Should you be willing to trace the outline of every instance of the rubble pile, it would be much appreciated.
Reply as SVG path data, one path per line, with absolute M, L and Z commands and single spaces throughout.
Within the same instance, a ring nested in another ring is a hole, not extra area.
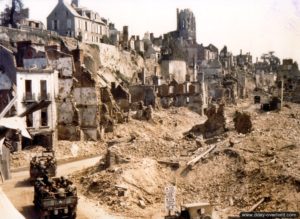
M 140 106 L 135 115 L 134 118 L 138 120 L 146 120 L 148 121 L 152 119 L 153 117 L 153 109 L 151 105 L 147 106 L 148 107 L 143 106 L 142 102 L 140 105 Z
M 115 213 L 125 215 L 123 216 L 137 217 L 141 215 L 145 215 L 145 210 L 147 215 L 155 212 L 154 204 L 163 202 L 164 198 L 164 185 L 165 185 L 171 182 L 169 178 L 170 174 L 172 174 L 171 170 L 162 168 L 155 160 L 147 158 L 143 158 L 145 159 L 133 160 L 129 162 L 121 164 L 116 164 L 107 169 L 100 165 L 80 172 L 74 177 L 75 183 L 81 185 L 79 191 L 90 198 L 97 200 L 98 204 L 106 207 Z
M 224 106 L 225 105 L 221 104 L 218 109 L 216 105 L 212 105 L 206 110 L 205 114 L 207 118 L 206 122 L 203 124 L 197 125 L 192 128 L 187 134 L 192 133 L 196 135 L 203 135 L 204 138 L 211 138 L 219 135 L 225 132 L 226 128 L 225 127 L 225 123 Z
M 238 133 L 246 134 L 251 132 L 252 126 L 251 117 L 248 113 L 236 111 L 234 117 L 233 121 L 234 123 L 235 128 Z
M 76 173 L 72 177 L 79 188 L 80 193 L 95 201 L 100 205 L 112 212 L 130 217 L 141 216 L 148 219 L 160 208 L 163 216 L 164 196 L 164 187 L 173 183 L 177 186 L 176 196 L 177 204 L 208 200 L 213 204 L 220 215 L 225 218 L 230 215 L 236 215 L 241 211 L 250 210 L 252 206 L 261 201 L 255 210 L 262 211 L 295 210 L 299 209 L 299 199 L 300 164 L 298 158 L 300 153 L 299 120 L 300 107 L 292 104 L 290 109 L 286 107 L 280 112 L 263 113 L 254 108 L 242 106 L 251 118 L 253 132 L 242 134 L 233 129 L 227 130 L 226 135 L 218 136 L 216 140 L 208 140 L 204 142 L 200 139 L 183 138 L 183 134 L 202 119 L 184 108 L 155 111 L 151 122 L 132 120 L 127 124 L 117 125 L 115 134 L 120 138 L 109 141 L 110 151 L 104 160 L 97 166 Z M 213 145 L 218 145 L 190 169 L 187 169 L 187 163 L 197 154 L 201 154 Z M 231 115 L 225 107 L 228 123 L 234 119 L 235 111 Z M 178 164 L 178 168 L 173 168 L 166 164 L 168 160 Z M 110 165 L 106 162 L 109 157 Z
M 78 159 L 91 156 L 103 154 L 106 150 L 106 145 L 104 142 L 80 141 L 58 141 L 56 146 L 54 150 L 55 150 L 55 156 L 58 161 L 63 160 Z M 39 146 L 35 147 L 31 147 L 19 152 L 14 152 L 11 157 L 11 168 L 27 167 L 30 162 L 32 158 L 46 150 L 44 147 Z
M 36 156 L 36 154 L 40 153 L 46 150 L 45 149 L 45 148 L 41 146 L 37 146 L 35 147 L 27 148 L 26 150 L 15 152 L 11 155 L 11 166 L 12 168 L 16 168 L 21 167 L 28 166 L 28 165 L 32 159 L 32 158 Z

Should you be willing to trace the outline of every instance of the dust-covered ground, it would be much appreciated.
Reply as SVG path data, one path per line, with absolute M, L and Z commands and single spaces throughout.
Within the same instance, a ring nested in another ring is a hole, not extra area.
M 201 137 L 195 138 L 184 138 L 183 134 L 196 124 L 202 123 L 206 119 L 185 108 L 172 108 L 168 110 L 155 111 L 153 120 L 148 122 L 132 120 L 127 124 L 118 125 L 111 140 L 107 140 L 107 146 L 117 153 L 120 162 L 107 168 L 104 160 L 94 167 L 76 173 L 72 177 L 78 187 L 80 193 L 94 201 L 114 214 L 130 218 L 161 218 L 164 213 L 164 187 L 174 183 L 177 187 L 177 204 L 209 200 L 223 219 L 229 215 L 237 215 L 241 211 L 247 211 L 256 203 L 264 197 L 265 201 L 255 210 L 262 211 L 295 211 L 300 209 L 300 105 L 288 103 L 281 112 L 260 112 L 258 106 L 252 105 L 245 101 L 235 106 L 226 107 L 227 125 L 228 131 L 221 136 L 210 141 L 204 141 Z M 250 112 L 253 125 L 252 133 L 244 135 L 239 134 L 233 129 L 232 115 L 236 109 Z M 208 149 L 212 144 L 217 144 L 216 149 L 198 163 L 191 169 L 186 167 L 187 162 L 193 158 L 193 153 L 198 154 Z M 165 164 L 161 161 L 179 162 L 180 167 L 176 169 Z

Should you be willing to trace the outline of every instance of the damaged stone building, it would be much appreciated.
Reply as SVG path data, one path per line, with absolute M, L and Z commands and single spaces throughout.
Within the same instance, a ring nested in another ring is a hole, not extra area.
M 98 13 L 88 9 L 79 6 L 79 0 L 72 0 L 71 4 L 65 2 L 65 0 L 58 0 L 58 4 L 56 6 L 47 18 L 47 29 L 49 30 L 58 32 L 60 35 L 64 36 L 75 37 L 85 42 L 100 43 L 103 37 L 109 35 L 109 28 L 105 19 L 101 18 Z
M 277 81 L 278 87 L 281 87 L 281 83 L 283 80 L 284 88 L 284 100 L 286 100 L 298 103 L 300 102 L 300 97 L 299 93 L 300 89 L 300 73 L 298 65 L 293 59 L 285 59 L 282 61 L 282 65 L 279 66 L 279 69 L 277 75 Z

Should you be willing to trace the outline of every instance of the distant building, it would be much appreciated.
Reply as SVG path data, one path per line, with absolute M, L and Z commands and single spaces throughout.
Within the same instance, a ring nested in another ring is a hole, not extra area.
M 218 60 L 218 48 L 215 46 L 211 44 L 210 44 L 206 47 L 205 47 L 201 44 L 198 49 L 198 60 Z
M 21 19 L 20 28 L 23 29 L 28 29 L 26 28 L 37 29 L 41 30 L 45 29 L 45 28 L 44 24 L 40 21 L 33 20 L 29 19 L 23 19 L 22 21 Z
M 137 52 L 144 53 L 145 49 L 144 51 L 144 43 L 142 39 L 141 41 L 139 36 L 136 37 L 135 45 L 135 49 Z
M 233 67 L 233 57 L 232 53 L 228 51 L 227 46 L 223 46 L 225 47 L 220 51 L 219 58 L 220 61 L 223 67 L 223 68 L 227 69 L 231 69 L 229 68 Z
M 109 35 L 110 43 L 113 45 L 118 46 L 120 41 L 120 31 L 119 31 L 116 29 L 114 24 L 113 23 L 109 23 Z
M 59 0 L 56 6 L 47 18 L 47 29 L 58 33 L 63 36 L 75 37 L 85 42 L 91 42 L 100 43 L 104 35 L 109 36 L 109 29 L 106 20 L 102 19 L 99 14 L 93 11 L 79 6 L 78 0 L 73 0 L 71 5 L 67 3 L 63 0 Z
M 252 56 L 249 52 L 245 54 L 242 53 L 242 50 L 240 50 L 240 54 L 235 57 L 236 58 L 235 61 L 237 66 L 241 68 L 243 68 L 247 67 L 247 68 L 251 67 L 253 63 L 252 60 Z
M 177 29 L 174 31 L 168 33 L 167 35 L 171 36 L 174 39 L 182 38 L 182 39 L 190 42 L 193 44 L 197 43 L 196 42 L 196 21 L 195 17 L 193 13 L 190 9 L 186 9 L 182 10 L 177 9 Z

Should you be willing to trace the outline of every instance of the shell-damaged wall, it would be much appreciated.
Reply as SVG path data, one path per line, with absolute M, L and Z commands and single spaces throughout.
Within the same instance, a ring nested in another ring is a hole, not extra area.
M 144 60 L 139 56 L 123 51 L 119 51 L 117 47 L 104 44 L 94 45 L 84 44 L 80 44 L 78 48 L 72 51 L 75 66 L 73 90 L 73 98 L 78 116 L 78 120 L 80 131 L 80 138 L 83 140 L 97 140 L 102 137 L 101 133 L 113 129 L 111 125 L 116 123 L 126 121 L 122 106 L 119 106 L 113 97 L 106 101 L 107 98 L 103 98 L 103 95 L 107 95 L 114 96 L 111 93 L 111 82 L 129 82 L 133 75 L 145 68 Z

